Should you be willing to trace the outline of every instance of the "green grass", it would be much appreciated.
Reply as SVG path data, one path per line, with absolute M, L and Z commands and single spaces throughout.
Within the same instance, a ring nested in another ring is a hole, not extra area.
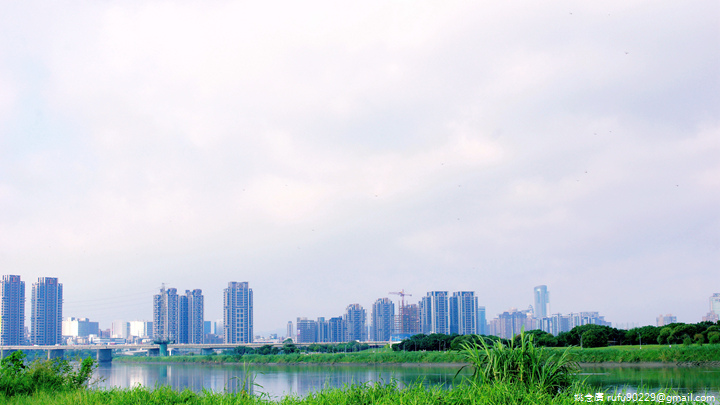
M 33 405 L 37 404 L 58 405 L 125 405 L 129 404 L 156 405 L 186 404 L 191 405 L 366 405 L 394 405 L 398 404 L 417 405 L 433 404 L 442 405 L 505 404 L 527 404 L 578 405 L 574 394 L 594 394 L 597 390 L 579 385 L 574 386 L 572 390 L 553 395 L 541 390 L 536 390 L 523 385 L 508 383 L 499 383 L 491 385 L 460 385 L 450 389 L 425 386 L 418 384 L 410 387 L 400 388 L 393 382 L 385 384 L 368 384 L 354 385 L 338 389 L 328 389 L 312 393 L 304 397 L 290 396 L 274 399 L 261 396 L 250 396 L 242 394 L 205 392 L 195 393 L 188 390 L 178 392 L 166 387 L 159 387 L 153 390 L 141 387 L 109 390 L 80 389 L 75 391 L 58 393 L 40 392 L 30 396 L 18 396 L 10 398 L 0 398 L 0 403 L 11 405 Z M 605 400 L 605 404 L 618 404 L 626 402 Z
M 657 362 L 671 363 L 678 362 L 715 362 L 720 361 L 720 345 L 692 345 L 688 346 L 682 345 L 649 345 L 643 345 L 642 349 L 637 346 L 617 346 L 598 348 L 583 349 L 575 347 L 569 350 L 570 357 L 575 361 L 583 363 L 592 363 L 609 362 L 624 363 Z M 554 348 L 550 350 L 560 351 L 565 350 L 564 348 Z

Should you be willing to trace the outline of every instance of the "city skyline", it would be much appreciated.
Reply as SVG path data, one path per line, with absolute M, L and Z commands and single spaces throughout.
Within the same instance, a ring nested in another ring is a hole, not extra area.
M 470 329 L 480 332 L 481 328 L 488 328 L 491 320 L 497 320 L 497 317 L 489 317 L 484 324 L 480 324 L 480 319 L 486 320 L 486 306 L 479 301 L 474 291 L 460 291 L 452 292 L 452 296 L 446 291 L 427 291 L 425 296 L 420 296 L 416 304 L 410 300 L 406 300 L 407 308 L 414 307 L 417 312 L 418 333 L 435 333 L 437 326 L 433 326 L 440 319 L 441 325 L 438 333 L 455 333 L 454 329 L 460 331 L 465 330 L 466 335 Z M 154 294 L 150 324 L 154 327 L 153 333 L 157 336 L 158 332 L 165 339 L 172 340 L 177 339 L 182 342 L 190 342 L 193 335 L 195 340 L 202 339 L 199 331 L 203 331 L 206 326 L 199 324 L 205 320 L 204 311 L 204 296 L 201 289 L 186 290 L 184 295 L 177 294 L 177 288 L 166 288 L 164 283 L 161 287 L 161 294 Z M 545 327 L 540 321 L 544 318 L 556 318 L 564 314 L 587 314 L 591 313 L 598 314 L 598 311 L 574 308 L 564 311 L 541 314 L 537 312 L 538 304 L 544 300 L 545 304 L 549 309 L 549 291 L 546 285 L 540 285 L 533 288 L 531 300 L 534 304 L 529 304 L 526 310 L 522 310 L 538 320 L 538 324 L 532 324 L 533 328 L 542 329 L 549 331 L 554 330 L 551 326 Z M 348 309 L 353 306 L 358 306 L 364 314 L 366 328 L 364 334 L 371 337 L 375 331 L 371 327 L 374 314 L 372 310 L 378 302 L 386 300 L 391 303 L 394 311 L 395 303 L 390 297 L 392 292 L 383 297 L 377 298 L 374 303 L 370 305 L 370 312 L 366 311 L 361 304 L 351 304 L 345 308 L 345 315 L 340 314 L 340 319 L 348 317 Z M 250 312 L 253 313 L 252 290 L 247 282 L 239 283 L 231 282 L 227 284 L 232 288 L 246 291 L 241 295 L 245 301 L 250 300 Z M 700 317 L 702 321 L 709 317 L 718 316 L 718 311 L 713 311 L 715 307 L 720 307 L 720 293 L 714 293 L 708 299 L 710 303 L 710 312 Z M 463 328 L 462 324 L 469 322 L 461 320 L 458 311 L 467 313 L 468 309 L 462 310 L 462 308 L 472 307 L 476 313 L 470 317 L 476 322 L 473 326 Z M 250 332 L 248 336 L 254 336 L 276 334 L 281 335 L 287 332 L 287 324 L 283 327 L 279 327 L 258 332 Z M 441 295 L 442 309 L 442 314 L 437 314 L 435 310 L 430 309 L 424 312 L 426 319 L 422 319 L 424 303 L 429 309 L 437 304 L 438 295 Z M 649 325 L 658 324 L 658 317 L 654 322 L 644 323 L 634 322 L 626 323 L 609 320 L 608 322 L 621 328 L 625 325 Z M 495 315 L 500 317 L 508 313 L 524 307 L 523 305 L 514 305 L 499 311 Z M 176 317 L 166 325 L 158 311 L 161 308 L 165 308 L 164 312 Z M 2 276 L 15 284 L 24 283 L 18 275 L 6 275 Z M 130 319 L 123 320 L 129 329 L 132 322 L 147 322 L 146 318 Z M 398 328 L 400 312 L 394 312 L 396 316 L 394 328 Z M 109 330 L 113 330 L 118 319 L 114 319 Z M 208 318 L 223 321 L 224 314 L 220 318 L 212 316 Z M 296 319 L 308 319 L 313 322 L 312 317 L 303 316 Z M 159 299 L 167 294 L 174 298 Z M 250 329 L 253 329 L 254 320 L 250 320 Z M 691 320 L 687 321 L 679 320 L 686 323 L 700 322 Z M 228 295 L 228 288 L 225 288 L 223 294 Z M 14 294 L 18 287 L 9 290 Z M 325 316 L 317 316 L 316 319 L 325 319 Z M 399 308 L 401 299 L 397 298 L 397 303 Z M 321 312 L 326 315 L 328 311 L 323 309 Z M 52 279 L 54 278 L 40 278 L 39 280 Z M 62 296 L 62 283 L 59 290 Z M 490 327 L 488 333 L 494 332 Z M 3 284 L 3 288 L 7 288 L 7 284 Z M 409 291 L 405 295 L 412 296 Z M 76 318 L 76 316 L 69 316 L 68 318 Z M 470 307 L 469 302 L 475 303 Z M 602 322 L 606 322 L 604 315 Z M 677 320 L 676 315 L 671 318 Z M 226 308 L 221 310 L 226 313 Z M 222 338 L 222 333 L 217 334 Z M 162 328 L 165 332 L 159 332 Z M 181 334 L 184 338 L 178 338 Z M 468 303 L 463 304 L 463 300 Z M 61 308 L 64 303 L 60 303 Z M 157 319 L 162 319 L 158 323 Z M 17 306 L 18 302 L 13 305 Z
M 659 314 L 671 313 L 680 321 L 700 321 L 720 283 L 720 37 L 716 34 L 720 2 L 699 0 L 690 5 L 670 0 L 539 3 L 436 1 L 310 2 L 4 2 L 0 7 L 0 257 L 5 272 L 29 281 L 48 274 L 64 282 L 64 314 L 109 324 L 116 319 L 150 319 L 151 298 L 163 285 L 202 289 L 207 320 L 222 318 L 223 291 L 229 280 L 249 280 L 255 292 L 255 332 L 282 332 L 287 321 L 342 313 L 350 302 L 369 310 L 375 300 L 403 287 L 415 302 L 428 291 L 474 291 L 490 319 L 514 307 L 535 305 L 527 293 L 540 284 L 552 290 L 552 313 L 598 311 L 616 323 L 653 324 Z
M 298 342 L 386 341 L 403 339 L 417 333 L 466 334 L 486 334 L 509 338 L 523 330 L 541 329 L 554 335 L 569 331 L 576 326 L 594 324 L 628 328 L 618 323 L 613 324 L 597 311 L 586 311 L 563 313 L 547 313 L 550 303 L 547 285 L 533 287 L 532 295 L 535 305 L 529 305 L 525 311 L 513 307 L 488 321 L 485 306 L 480 305 L 474 291 L 428 291 L 417 304 L 403 301 L 405 296 L 413 296 L 410 292 L 393 293 L 401 296 L 400 302 L 405 302 L 406 310 L 395 313 L 395 303 L 388 297 L 376 299 L 369 313 L 358 303 L 347 305 L 344 315 L 327 318 L 323 316 L 315 320 L 298 316 L 294 329 L 291 320 L 286 325 L 287 336 Z M 153 322 L 114 320 L 110 329 L 102 331 L 98 323 L 87 318 L 63 317 L 63 285 L 57 278 L 41 277 L 32 286 L 32 314 L 28 340 L 34 344 L 50 345 L 63 342 L 66 337 L 85 341 L 93 333 L 96 338 L 147 338 L 186 343 L 204 343 L 206 339 L 228 343 L 249 343 L 256 339 L 283 335 L 278 333 L 256 334 L 253 329 L 254 323 L 253 291 L 248 282 L 230 282 L 223 292 L 224 298 L 223 319 L 213 322 L 204 320 L 204 296 L 201 289 L 186 290 L 184 295 L 179 295 L 176 288 L 161 287 L 160 293 L 153 296 Z M 19 275 L 4 275 L 2 279 L 2 312 L 0 322 L 0 336 L 5 344 L 15 344 L 25 340 L 25 336 L 15 336 L 23 328 L 20 308 L 25 307 L 24 284 Z M 703 317 L 703 321 L 715 322 L 720 314 L 720 292 L 708 297 L 710 311 Z M 656 317 L 656 325 L 661 326 L 677 322 L 677 317 L 669 314 Z

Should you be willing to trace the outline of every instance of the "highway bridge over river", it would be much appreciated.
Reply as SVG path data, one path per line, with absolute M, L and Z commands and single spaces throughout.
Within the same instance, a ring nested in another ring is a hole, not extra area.
M 273 347 L 282 348 L 284 343 L 274 343 L 261 342 L 257 343 L 229 343 L 195 344 L 154 343 L 142 344 L 116 344 L 66 345 L 59 345 L 49 346 L 35 345 L 31 346 L 23 345 L 0 346 L 0 357 L 4 358 L 11 353 L 15 351 L 46 351 L 48 359 L 63 358 L 65 350 L 97 350 L 97 362 L 104 363 L 112 362 L 113 352 L 133 351 L 136 352 L 146 352 L 149 357 L 164 355 L 168 355 L 175 350 L 200 350 L 201 354 L 208 355 L 213 353 L 217 350 L 222 350 L 233 349 L 240 346 L 257 349 L 268 345 Z M 388 344 L 388 342 L 361 342 L 372 348 L 382 347 Z M 347 342 L 339 342 L 337 343 L 295 343 L 295 346 L 304 347 L 316 344 L 338 344 Z

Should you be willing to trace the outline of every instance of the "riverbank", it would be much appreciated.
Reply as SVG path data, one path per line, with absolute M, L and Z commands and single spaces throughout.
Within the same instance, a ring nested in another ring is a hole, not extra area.
M 614 363 L 618 364 L 635 363 L 654 363 L 683 365 L 687 366 L 700 365 L 713 367 L 720 366 L 720 345 L 712 345 L 645 345 L 641 348 L 637 346 L 615 346 L 599 348 L 582 348 L 574 347 L 569 349 L 569 355 L 572 359 L 580 363 Z M 566 348 L 552 348 L 551 351 L 562 351 Z
M 232 355 L 183 355 L 163 357 L 128 356 L 124 357 L 118 356 L 113 361 L 147 363 L 210 363 L 214 364 L 233 363 L 242 363 L 267 365 L 312 364 L 325 365 L 348 364 L 358 365 L 365 364 L 410 364 L 414 365 L 427 364 L 434 366 L 449 365 L 466 365 L 466 358 L 458 351 L 399 352 L 380 350 L 351 353 L 300 353 L 269 355 L 248 354 L 240 356 Z M 601 348 L 568 348 L 571 360 L 584 364 L 649 364 L 656 363 L 661 365 L 698 366 L 720 367 L 720 345 L 675 345 L 671 347 L 663 345 L 646 345 L 641 348 L 637 346 L 616 346 Z M 567 348 L 547 348 L 552 353 L 560 353 Z
M 253 396 L 246 393 L 210 392 L 195 393 L 187 390 L 179 392 L 165 386 L 152 389 L 141 387 L 108 390 L 84 389 L 61 392 L 38 392 L 34 394 L 4 398 L 0 397 L 0 402 L 10 405 L 28 405 L 41 403 L 47 405 L 119 405 L 132 404 L 155 405 L 176 404 L 199 405 L 221 404 L 248 405 L 362 405 L 366 404 L 383 405 L 405 404 L 428 405 L 505 404 L 576 405 L 579 400 L 583 400 L 588 396 L 595 400 L 598 394 L 595 389 L 580 385 L 555 395 L 516 384 L 459 385 L 449 389 L 419 385 L 401 388 L 392 382 L 387 384 L 370 384 L 354 385 L 339 389 L 328 389 L 312 393 L 304 397 L 291 395 L 280 398 L 270 398 L 266 396 Z M 624 404 L 633 398 L 607 392 L 602 394 L 602 401 L 607 404 Z M 715 397 L 709 401 L 704 397 L 685 397 L 681 394 L 676 394 L 677 399 L 674 403 L 704 404 L 715 402 Z M 669 396 L 668 400 L 675 397 Z
M 382 351 L 368 352 L 344 353 L 300 353 L 269 355 L 246 354 L 241 356 L 225 355 L 186 355 L 162 357 L 129 356 L 123 357 L 117 357 L 112 361 L 147 363 L 210 363 L 214 364 L 233 363 L 242 363 L 268 365 L 278 364 L 282 365 L 297 364 L 324 364 L 328 365 L 345 364 L 361 365 L 366 364 L 413 364 L 417 365 L 426 364 L 438 365 L 445 364 L 451 365 L 466 364 L 466 358 L 459 352 L 402 352 Z

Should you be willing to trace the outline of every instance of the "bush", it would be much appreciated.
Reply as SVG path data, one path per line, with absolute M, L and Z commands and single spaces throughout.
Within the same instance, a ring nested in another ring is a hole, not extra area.
M 720 332 L 710 332 L 708 335 L 708 342 L 712 344 L 719 344 L 720 342 Z
M 53 360 L 36 360 L 29 365 L 25 365 L 25 354 L 21 351 L 17 351 L 0 361 L 0 393 L 7 397 L 18 395 L 28 395 L 40 391 L 54 392 L 80 388 L 86 386 L 89 382 L 96 364 L 94 360 L 89 357 L 83 360 L 77 369 L 64 360 L 57 359 Z

